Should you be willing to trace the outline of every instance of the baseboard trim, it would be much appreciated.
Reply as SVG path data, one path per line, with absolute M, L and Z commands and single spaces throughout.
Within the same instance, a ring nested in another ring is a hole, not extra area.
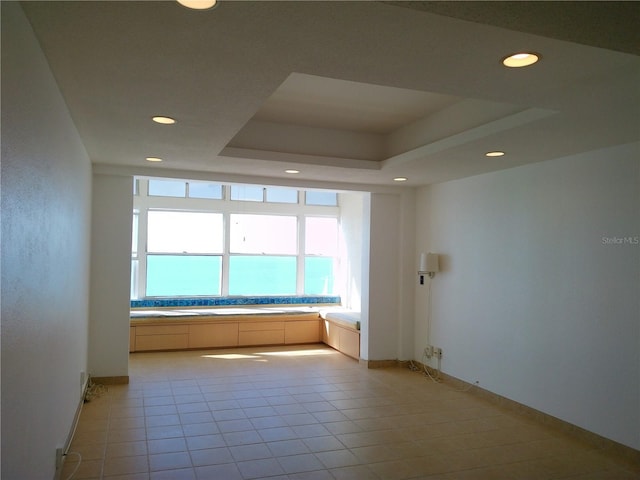
M 125 384 L 129 384 L 129 376 L 128 375 L 124 376 L 115 376 L 95 377 L 91 377 L 92 382 L 96 384 L 106 385 Z
M 81 393 L 78 405 L 77 405 L 71 427 L 64 444 L 62 448 L 63 454 L 60 464 L 56 466 L 56 470 L 54 474 L 54 480 L 59 480 L 61 477 L 63 467 L 66 460 L 66 457 L 69 450 L 79 422 L 90 379 L 88 376 L 81 388 Z
M 359 363 L 360 365 L 370 369 L 397 367 L 399 366 L 398 360 L 369 360 L 359 359 Z
M 565 421 L 495 393 L 442 372 L 437 372 L 432 367 L 426 366 L 432 374 L 439 374 L 439 378 L 443 383 L 483 399 L 499 407 L 523 416 L 567 434 L 578 440 L 600 449 L 634 465 L 640 465 L 640 451 L 607 438 Z M 425 365 L 417 361 L 398 361 L 396 365 L 407 369 L 411 363 L 423 370 Z

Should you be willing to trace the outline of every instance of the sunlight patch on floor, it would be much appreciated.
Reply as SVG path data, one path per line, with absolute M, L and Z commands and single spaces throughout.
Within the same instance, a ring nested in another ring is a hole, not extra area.
M 257 353 L 257 355 L 276 356 L 292 357 L 299 356 L 308 356 L 329 355 L 333 355 L 339 352 L 331 350 L 325 349 L 314 349 L 312 350 L 293 350 L 285 351 L 267 352 L 263 352 Z

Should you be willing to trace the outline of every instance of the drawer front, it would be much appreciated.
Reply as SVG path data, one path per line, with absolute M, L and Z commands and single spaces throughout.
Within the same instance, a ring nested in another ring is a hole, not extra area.
M 345 354 L 355 359 L 359 359 L 360 353 L 360 336 L 358 333 L 344 329 L 340 329 L 339 336 L 339 350 Z
M 149 325 L 151 326 L 137 325 L 136 328 L 136 336 L 139 337 L 145 335 L 154 335 L 177 334 L 187 334 L 189 331 L 189 324 L 183 325 Z
M 251 331 L 259 331 L 280 330 L 284 330 L 284 324 L 283 320 L 278 322 L 239 322 L 239 328 L 240 332 Z
M 308 343 L 317 343 L 321 341 L 320 326 L 320 320 L 310 320 L 308 321 L 303 321 L 287 322 L 285 325 L 285 344 Z
M 167 350 L 185 349 L 188 348 L 188 334 L 166 334 L 164 335 L 136 335 L 136 351 Z
M 129 350 L 130 352 L 134 352 L 135 350 L 135 343 L 136 327 L 130 327 L 130 341 Z
M 284 329 L 280 330 L 252 331 L 239 331 L 239 345 L 242 346 L 284 344 Z
M 323 324 L 322 328 L 323 334 L 323 342 L 332 347 L 338 349 L 339 347 L 339 334 L 338 327 L 323 319 Z
M 195 348 L 222 347 L 232 347 L 238 345 L 238 323 L 230 323 L 228 324 L 212 324 L 190 325 L 189 330 L 189 348 Z

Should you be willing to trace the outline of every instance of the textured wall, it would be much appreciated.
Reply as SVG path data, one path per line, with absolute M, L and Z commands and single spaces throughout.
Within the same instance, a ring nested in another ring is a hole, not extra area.
M 89 372 L 96 377 L 128 376 L 128 371 L 131 256 L 133 193 L 133 177 L 99 174 L 93 174 L 93 185 L 91 277 L 90 327 L 89 338 L 91 349 L 89 353 Z
M 81 372 L 87 372 L 87 353 L 91 166 L 87 155 L 45 59 L 18 2 L 2 2 L 2 163 L 1 167 L 2 235 L 2 403 L 2 478 L 7 480 L 52 479 L 55 471 L 55 449 L 66 441 L 81 397 Z
M 640 301 L 640 144 L 636 143 L 422 188 L 418 200 L 418 242 L 443 255 L 441 269 L 432 282 L 432 343 L 443 348 L 442 370 L 447 373 L 534 408 L 634 448 L 640 449 Z M 426 310 L 425 298 L 418 293 L 415 354 L 418 359 L 424 347 Z

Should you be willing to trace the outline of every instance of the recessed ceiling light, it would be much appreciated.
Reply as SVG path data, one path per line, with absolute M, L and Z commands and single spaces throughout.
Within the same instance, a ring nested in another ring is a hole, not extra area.
M 500 157 L 505 155 L 505 152 L 501 151 L 492 151 L 485 153 L 485 156 L 490 157 Z
M 177 0 L 180 4 L 190 9 L 203 10 L 211 9 L 217 5 L 217 0 Z
M 162 158 L 156 157 L 146 157 L 146 160 L 150 162 L 162 162 L 163 160 Z
M 155 116 L 151 118 L 153 119 L 152 120 L 157 123 L 167 125 L 175 124 L 176 120 L 173 118 L 165 116 Z
M 292 169 L 289 169 L 285 170 L 285 173 L 290 174 L 298 174 L 301 172 L 298 170 Z
M 539 61 L 540 55 L 535 53 L 527 52 L 523 52 L 510 55 L 502 59 L 503 66 L 514 68 L 525 67 L 534 64 Z
M 403 182 L 409 180 L 405 177 L 395 177 L 393 180 L 396 182 Z

